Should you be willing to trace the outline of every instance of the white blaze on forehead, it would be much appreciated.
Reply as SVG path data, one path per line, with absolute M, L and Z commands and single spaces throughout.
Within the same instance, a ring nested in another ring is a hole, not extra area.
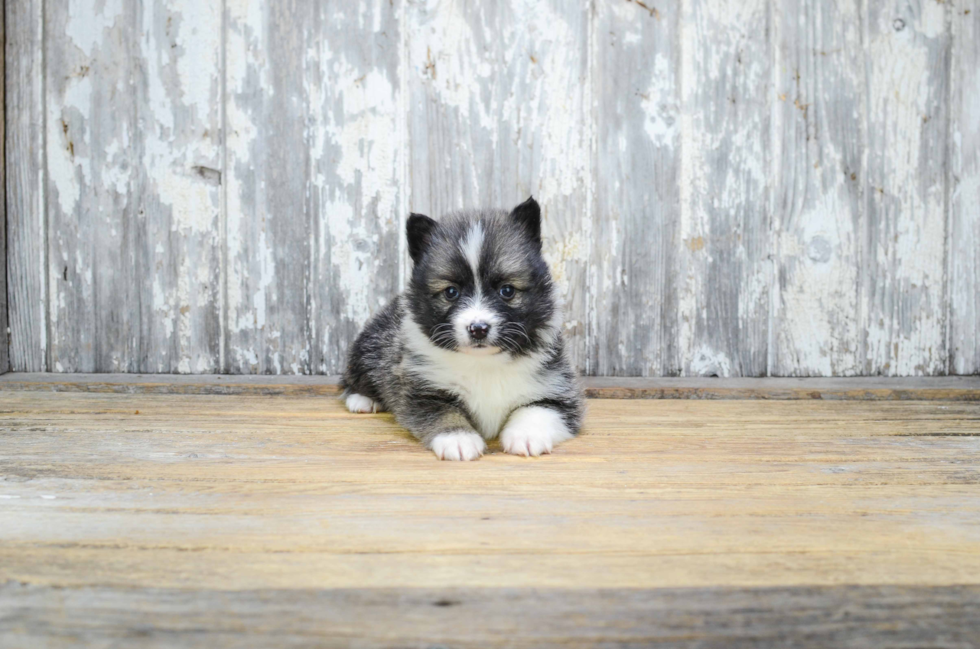
M 479 275 L 479 261 L 484 239 L 484 232 L 482 223 L 476 222 L 470 228 L 460 246 L 462 251 L 474 274 L 477 284 Z
M 466 305 L 462 305 L 453 319 L 453 328 L 460 348 L 468 347 L 470 342 L 468 329 L 471 324 L 482 323 L 490 325 L 490 334 L 482 343 L 493 347 L 497 337 L 496 327 L 500 322 L 500 317 L 484 304 L 479 279 L 479 261 L 484 241 L 484 229 L 481 222 L 476 222 L 471 225 L 464 238 L 460 243 L 460 248 L 474 275 L 475 292 Z

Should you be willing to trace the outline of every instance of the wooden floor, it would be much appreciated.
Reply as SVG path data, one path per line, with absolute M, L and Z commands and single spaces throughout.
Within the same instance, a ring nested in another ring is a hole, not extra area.
M 769 401 L 591 400 L 585 433 L 544 458 L 528 459 L 492 452 L 475 463 L 438 462 L 385 415 L 350 415 L 335 398 L 315 396 L 108 394 L 0 390 L 0 647 L 114 646 L 602 647 L 686 646 L 980 647 L 980 403 L 967 401 Z

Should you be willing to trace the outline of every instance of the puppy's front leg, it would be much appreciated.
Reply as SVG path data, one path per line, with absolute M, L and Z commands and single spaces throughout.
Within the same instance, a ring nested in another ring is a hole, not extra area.
M 517 409 L 511 414 L 500 436 L 501 444 L 505 452 L 522 456 L 537 456 L 550 453 L 555 446 L 573 437 L 577 432 L 577 423 L 570 425 L 570 421 L 576 421 L 576 413 L 574 404 L 549 403 L 530 404 Z
M 409 400 L 409 411 L 401 422 L 429 449 L 440 459 L 463 461 L 476 460 L 486 451 L 486 444 L 482 436 L 477 433 L 467 418 L 458 399 L 447 393 L 413 394 Z

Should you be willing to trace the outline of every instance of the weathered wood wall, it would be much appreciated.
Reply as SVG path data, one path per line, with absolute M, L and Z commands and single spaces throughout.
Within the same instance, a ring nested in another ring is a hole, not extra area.
M 343 3 L 243 0 L 6 0 L 9 317 L 12 370 L 70 372 L 337 373 L 358 327 L 404 284 L 408 265 L 400 229 L 409 210 L 438 215 L 455 207 L 515 204 L 533 193 L 545 207 L 546 252 L 567 301 L 566 331 L 576 364 L 586 373 L 605 375 L 906 375 L 980 372 L 980 11 L 973 0 L 688 0 L 665 3 L 632 0 L 475 2 L 378 0 Z
M 4 148 L 5 106 L 4 94 L 5 86 L 3 79 L 5 66 L 4 61 L 5 49 L 0 47 L 0 374 L 7 372 L 9 368 L 9 344 L 7 339 L 8 319 L 6 269 L 7 258 L 6 251 L 6 192 Z M 4 31 L 5 21 L 3 11 L 0 11 L 0 43 L 4 43 Z M 0 8 L 4 2 L 0 0 Z

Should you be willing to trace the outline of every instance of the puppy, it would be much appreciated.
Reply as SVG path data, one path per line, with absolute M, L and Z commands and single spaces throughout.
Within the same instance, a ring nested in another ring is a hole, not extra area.
M 540 456 L 579 432 L 584 410 L 582 391 L 567 359 L 560 330 L 561 316 L 552 278 L 542 255 L 540 207 L 532 197 L 511 211 L 494 210 L 451 213 L 438 222 L 426 216 L 412 213 L 407 224 L 408 249 L 414 265 L 409 288 L 370 320 L 351 346 L 343 382 L 343 397 L 350 412 L 367 413 L 387 410 L 441 460 L 476 460 L 486 451 L 486 441 L 499 437 L 504 451 L 521 456 Z

